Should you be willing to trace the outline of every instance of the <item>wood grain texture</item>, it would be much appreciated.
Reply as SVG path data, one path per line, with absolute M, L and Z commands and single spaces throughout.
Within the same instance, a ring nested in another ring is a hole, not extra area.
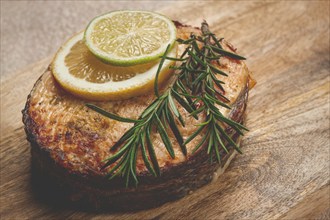
M 50 59 L 45 59 L 21 72 L 9 76 L 1 82 L 1 152 L 0 219 L 105 219 L 282 219 L 328 219 L 330 206 L 330 108 L 329 1 L 254 2 L 250 1 L 228 2 L 206 2 L 202 3 L 194 2 L 178 2 L 175 7 L 162 9 L 161 12 L 174 19 L 197 26 L 204 18 L 208 21 L 212 30 L 225 38 L 237 47 L 239 52 L 248 58 L 247 64 L 253 72 L 258 84 L 251 92 L 248 110 L 247 125 L 250 130 L 243 139 L 244 154 L 236 157 L 223 175 L 216 181 L 175 202 L 168 203 L 158 208 L 132 213 L 89 213 L 64 207 L 54 206 L 39 199 L 31 181 L 29 145 L 25 139 L 20 110 L 23 109 L 26 97 L 36 80 L 47 66 Z

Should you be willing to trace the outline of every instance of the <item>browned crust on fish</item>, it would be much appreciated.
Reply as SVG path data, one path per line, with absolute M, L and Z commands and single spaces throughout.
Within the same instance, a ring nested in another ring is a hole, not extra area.
M 132 210 L 144 209 L 154 207 L 175 199 L 181 198 L 211 181 L 214 174 L 220 167 L 225 165 L 230 162 L 229 159 L 234 150 L 227 154 L 222 150 L 220 152 L 222 159 L 222 165 L 215 162 L 210 163 L 208 154 L 204 150 L 200 151 L 191 157 L 185 162 L 176 165 L 161 168 L 161 177 L 155 178 L 146 172 L 139 175 L 139 187 L 134 187 L 126 188 L 123 180 L 118 178 L 112 181 L 109 181 L 100 176 L 86 177 L 70 173 L 68 169 L 58 166 L 51 156 L 51 152 L 47 151 L 47 148 L 38 145 L 38 143 L 34 140 L 39 139 L 31 131 L 34 123 L 27 113 L 29 102 L 28 100 L 25 110 L 23 111 L 25 127 L 28 139 L 31 143 L 31 149 L 32 159 L 34 166 L 45 178 L 49 178 L 50 182 L 54 181 L 66 188 L 67 196 L 73 200 L 77 200 L 88 208 L 91 204 L 93 208 L 100 209 L 108 209 L 115 210 L 119 209 Z M 231 110 L 231 117 L 237 121 L 242 123 L 244 119 L 244 115 L 248 98 L 248 84 Z M 238 135 L 234 132 L 233 137 L 236 142 L 238 139 Z M 217 161 L 214 157 L 212 161 Z
M 85 203 L 89 206 L 105 209 L 127 209 L 131 210 L 142 209 L 157 206 L 164 203 L 181 197 L 210 182 L 214 173 L 220 167 L 228 164 L 234 151 L 231 149 L 228 155 L 221 148 L 220 151 L 222 161 L 221 165 L 215 162 L 210 163 L 209 156 L 204 148 L 196 153 L 176 162 L 164 159 L 165 163 L 161 167 L 161 176 L 157 178 L 150 175 L 143 166 L 139 164 L 138 171 L 139 184 L 138 187 L 126 187 L 122 178 L 116 178 L 110 181 L 105 178 L 106 170 L 100 170 L 103 164 L 101 156 L 93 154 L 93 161 L 87 161 L 94 164 L 84 166 L 79 171 L 79 165 L 72 164 L 67 157 L 64 151 L 57 148 L 50 148 L 46 143 L 54 143 L 54 141 L 47 140 L 48 136 L 43 135 L 39 133 L 42 125 L 43 124 L 36 120 L 39 112 L 34 110 L 31 101 L 38 84 L 42 82 L 42 76 L 36 83 L 27 99 L 26 105 L 23 111 L 23 121 L 28 140 L 31 144 L 31 150 L 33 166 L 42 176 L 56 182 L 61 185 L 72 199 Z M 239 95 L 231 105 L 232 109 L 228 114 L 228 117 L 238 122 L 243 123 L 248 97 L 249 89 L 253 83 L 248 76 Z M 84 131 L 88 139 L 83 149 L 87 149 L 94 146 L 92 142 L 98 139 L 97 131 Z M 238 142 L 238 135 L 234 131 L 227 128 L 227 132 L 230 133 L 234 140 Z M 77 141 L 73 135 L 69 135 L 66 139 L 70 142 Z M 83 151 L 76 155 L 83 157 L 90 152 Z M 59 93 L 65 93 L 58 85 L 54 82 Z M 177 23 L 176 23 L 177 27 L 190 27 Z M 234 51 L 233 47 L 227 43 L 227 47 Z M 45 74 L 49 74 L 48 69 Z M 64 94 L 70 98 L 70 95 Z

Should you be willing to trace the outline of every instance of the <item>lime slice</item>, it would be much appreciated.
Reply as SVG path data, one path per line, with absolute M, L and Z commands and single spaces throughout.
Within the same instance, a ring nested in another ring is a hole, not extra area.
M 90 100 L 120 100 L 148 93 L 148 92 L 152 91 L 155 77 L 160 61 L 159 59 L 149 63 L 136 65 L 127 67 L 117 66 L 103 63 L 92 54 L 86 46 L 83 40 L 84 33 L 82 32 L 73 37 L 64 44 L 57 53 L 51 65 L 52 72 L 57 82 L 65 89 L 75 95 Z M 169 67 L 173 65 L 173 61 L 165 60 L 159 76 L 159 82 L 161 83 L 171 76 L 171 71 Z M 169 56 L 174 57 L 176 56 L 176 46 L 169 52 Z
M 127 66 L 151 62 L 163 55 L 168 45 L 173 45 L 176 38 L 176 28 L 172 21 L 166 17 L 156 13 L 144 11 L 114 11 L 95 18 L 91 21 L 85 31 L 84 39 L 86 44 L 90 51 L 103 61 L 114 65 Z

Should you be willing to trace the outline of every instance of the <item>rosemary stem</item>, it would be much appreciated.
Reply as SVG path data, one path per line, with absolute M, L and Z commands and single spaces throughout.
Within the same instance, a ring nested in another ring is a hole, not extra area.
M 229 127 L 239 135 L 243 135 L 243 130 L 247 130 L 244 126 L 224 116 L 219 109 L 219 105 L 230 109 L 230 100 L 224 96 L 225 92 L 222 86 L 225 83 L 217 78 L 218 73 L 225 77 L 229 76 L 219 68 L 220 62 L 220 57 L 225 56 L 238 60 L 242 60 L 244 58 L 234 53 L 224 50 L 213 33 L 210 32 L 208 24 L 204 20 L 201 25 L 202 36 L 198 36 L 191 34 L 188 40 L 178 39 L 178 42 L 186 46 L 185 50 L 179 59 L 166 56 L 169 49 L 169 45 L 163 55 L 155 77 L 154 88 L 155 100 L 146 107 L 137 120 L 122 117 L 105 111 L 93 105 L 87 104 L 88 107 L 109 118 L 123 122 L 134 123 L 133 127 L 128 130 L 110 149 L 115 150 L 120 149 L 105 161 L 104 168 L 114 164 L 108 176 L 110 179 L 116 176 L 121 176 L 125 178 L 127 186 L 132 181 L 136 185 L 138 181 L 137 174 L 137 151 L 141 151 L 144 163 L 149 172 L 155 176 L 159 176 L 161 173 L 156 154 L 154 149 L 153 142 L 150 136 L 153 128 L 157 131 L 164 146 L 171 158 L 175 158 L 173 144 L 169 137 L 168 132 L 172 132 L 177 141 L 183 155 L 187 156 L 186 144 L 187 144 L 199 135 L 203 137 L 193 150 L 193 153 L 205 146 L 212 162 L 212 155 L 216 155 L 217 162 L 221 163 L 222 152 L 228 153 L 227 147 L 231 146 L 235 149 L 240 152 L 239 148 L 221 125 L 225 125 Z M 204 121 L 198 124 L 199 128 L 184 140 L 175 118 L 176 118 L 184 128 L 185 120 L 181 115 L 178 106 L 179 105 L 198 121 L 198 114 L 203 114 L 205 117 Z M 158 85 L 158 76 L 165 59 L 173 60 L 177 60 L 177 66 L 173 67 L 175 73 L 173 85 L 165 89 L 159 90 Z M 229 142 L 229 146 L 224 145 Z M 217 61 L 218 66 L 214 64 Z M 223 151 L 219 151 L 222 147 Z

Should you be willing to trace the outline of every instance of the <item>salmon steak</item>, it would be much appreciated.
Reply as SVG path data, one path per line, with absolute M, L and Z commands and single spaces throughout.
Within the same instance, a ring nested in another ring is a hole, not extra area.
M 201 140 L 206 133 L 202 132 L 186 145 L 188 154 L 184 155 L 172 132 L 167 132 L 174 150 L 175 158 L 170 157 L 157 131 L 150 133 L 161 174 L 159 177 L 152 176 L 143 162 L 142 153 L 138 150 L 136 162 L 136 173 L 140 183 L 136 186 L 126 186 L 124 180 L 119 176 L 110 180 L 106 177 L 112 166 L 104 168 L 105 160 L 114 154 L 110 149 L 133 124 L 117 121 L 103 116 L 87 107 L 85 103 L 91 103 L 119 116 L 136 119 L 155 98 L 153 91 L 144 95 L 125 100 L 113 101 L 90 101 L 75 97 L 63 89 L 55 80 L 49 67 L 42 75 L 35 84 L 27 99 L 26 105 L 22 112 L 27 138 L 31 145 L 32 166 L 43 177 L 65 189 L 67 199 L 96 208 L 115 209 L 143 209 L 158 206 L 166 202 L 180 198 L 194 191 L 208 183 L 222 172 L 228 165 L 236 152 L 232 147 L 228 147 L 228 153 L 219 147 L 221 163 L 211 162 L 205 146 L 193 153 L 193 149 Z M 224 82 L 223 86 L 230 109 L 219 107 L 219 109 L 224 116 L 236 122 L 244 124 L 245 112 L 247 104 L 249 91 L 255 84 L 250 72 L 244 62 L 223 56 L 218 68 L 229 75 L 227 76 L 216 75 Z M 193 118 L 182 106 L 176 105 L 186 123 L 185 128 L 178 123 L 177 124 L 184 140 L 198 129 L 197 124 L 205 120 L 202 115 L 197 119 Z M 177 29 L 177 38 L 188 39 L 191 33 L 201 35 L 201 29 L 175 22 Z M 236 53 L 236 49 L 224 39 L 219 42 L 225 50 Z M 226 128 L 228 133 L 236 143 L 240 143 L 240 135 L 232 129 Z M 171 80 L 166 81 L 169 85 Z

